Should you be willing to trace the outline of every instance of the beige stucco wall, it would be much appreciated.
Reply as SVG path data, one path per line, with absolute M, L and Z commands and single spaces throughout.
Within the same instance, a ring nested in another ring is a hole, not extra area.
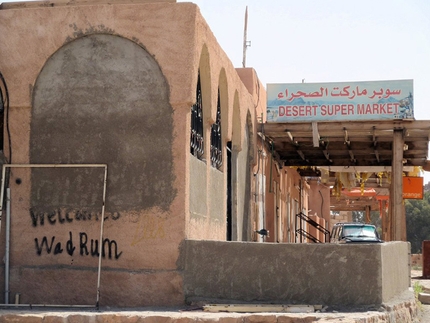
M 232 241 L 248 241 L 252 238 L 250 224 L 252 218 L 251 209 L 251 204 L 252 199 L 251 194 L 251 174 L 250 147 L 252 145 L 251 134 L 247 124 L 243 124 L 243 130 L 242 149 L 239 151 L 237 147 L 233 149 L 232 156 L 233 154 L 232 173 L 233 197 L 232 224 L 233 228 L 232 237 Z
M 306 209 L 308 207 L 306 202 L 308 194 L 308 190 L 306 186 L 302 185 L 302 191 L 300 191 L 300 186 L 301 178 L 296 169 L 289 167 L 284 167 L 278 170 L 276 166 L 272 164 L 272 176 L 277 184 L 279 182 L 279 192 L 278 192 L 280 200 L 278 203 L 279 210 L 278 211 L 279 217 L 278 222 L 282 227 L 282 231 L 277 227 L 278 234 L 277 241 L 287 243 L 296 242 L 296 214 L 301 211 L 300 204 Z M 269 198 L 268 203 L 269 208 L 266 213 L 273 215 L 270 221 L 274 231 L 275 227 L 275 220 L 274 216 L 276 215 L 274 204 L 274 193 L 268 193 Z M 272 242 L 275 241 L 273 236 Z
M 310 188 L 309 195 L 309 209 L 313 211 L 310 211 L 309 214 L 316 215 L 323 218 L 327 221 L 331 220 L 330 219 L 330 187 L 327 186 L 319 182 L 317 177 L 309 181 Z
M 169 104 L 172 110 L 172 129 L 163 129 L 172 139 L 170 153 L 163 157 L 172 160 L 172 182 L 166 183 L 176 193 L 168 207 L 141 206 L 121 212 L 120 218 L 110 209 L 107 199 L 105 233 L 119 245 L 116 259 L 102 259 L 101 305 L 132 306 L 155 305 L 175 305 L 183 303 L 182 278 L 177 269 L 178 247 L 184 238 L 225 239 L 225 226 L 220 217 L 225 213 L 226 165 L 220 171 L 211 169 L 209 164 L 196 160 L 189 154 L 190 122 L 190 107 L 194 103 L 198 69 L 202 74 L 202 85 L 205 97 L 205 120 L 206 148 L 209 144 L 210 125 L 215 121 L 217 92 L 220 86 L 223 92 L 222 118 L 223 144 L 232 139 L 235 151 L 250 154 L 244 144 L 255 141 L 255 131 L 251 131 L 246 139 L 245 126 L 255 130 L 255 104 L 264 105 L 265 100 L 255 102 L 210 30 L 196 5 L 189 3 L 131 4 L 108 4 L 0 10 L 0 70 L 6 79 L 10 96 L 9 124 L 13 163 L 30 163 L 30 137 L 35 84 L 46 63 L 63 46 L 90 35 L 118 36 L 134 43 L 153 57 L 168 85 Z M 63 256 L 71 237 L 85 237 L 87 230 L 95 242 L 101 221 L 84 224 L 77 221 L 59 234 L 58 226 L 44 225 L 43 232 L 32 227 L 29 212 L 32 196 L 31 188 L 40 184 L 32 182 L 32 173 L 26 168 L 11 171 L 12 213 L 11 282 L 11 295 L 21 293 L 21 302 L 43 303 L 91 304 L 95 303 L 97 256 L 83 260 L 76 254 L 86 248 L 80 247 L 72 259 Z M 52 253 L 36 255 L 41 246 L 42 237 L 46 237 L 46 244 L 54 236 Z M 55 162 L 77 163 L 82 161 L 58 157 Z M 108 181 L 107 192 L 111 189 L 109 180 L 113 175 L 108 164 Z M 240 186 L 236 196 L 242 196 L 246 187 Z M 65 292 L 65 286 L 72 286 L 75 291 Z M 116 125 L 106 124 L 106 131 Z M 57 218 L 67 216 L 59 211 Z M 54 250 L 58 251 L 58 257 L 52 257 Z M 37 160 L 37 151 L 33 151 L 33 157 Z
M 200 165 L 196 167 L 190 167 L 188 181 L 190 210 L 187 220 L 187 239 L 199 239 L 222 240 L 226 239 L 226 218 L 227 206 L 226 198 L 228 181 L 227 174 L 227 151 L 223 149 L 223 166 L 219 169 L 214 169 L 210 163 L 210 127 L 215 122 L 217 109 L 218 89 L 220 90 L 221 122 L 223 148 L 231 141 L 232 145 L 232 155 L 231 159 L 232 173 L 232 240 L 247 240 L 251 239 L 250 230 L 251 206 L 250 189 L 252 168 L 256 162 L 254 147 L 256 140 L 257 111 L 264 111 L 266 102 L 265 90 L 252 68 L 240 69 L 236 70 L 218 44 L 212 33 L 207 27 L 203 19 L 197 21 L 197 25 L 205 27 L 198 30 L 196 41 L 196 48 L 202 49 L 199 53 L 199 67 L 202 90 L 203 111 L 204 125 L 204 140 L 205 152 L 202 158 L 204 166 L 195 156 L 189 155 L 190 165 Z
M 308 215 L 313 217 L 314 220 L 326 229 L 330 231 L 330 189 L 327 185 L 323 184 L 316 178 L 312 178 L 312 179 L 308 181 L 310 187 L 309 194 L 309 210 Z M 325 235 L 321 232 L 315 229 L 314 232 L 320 235 L 320 241 L 329 241 L 329 235 Z
M 209 223 L 207 214 L 208 210 L 208 204 L 207 181 L 207 167 L 206 163 L 196 158 L 190 158 L 189 162 L 194 176 L 191 177 L 189 185 L 190 186 L 189 195 L 189 216 L 187 228 L 187 236 L 192 237 L 195 239 L 202 239 L 209 234 Z
M 237 73 L 243 82 L 245 86 L 248 91 L 252 96 L 254 102 L 256 102 L 255 111 L 258 121 L 262 123 L 266 123 L 266 114 L 267 116 L 266 103 L 267 99 L 266 92 L 264 85 L 259 81 L 257 73 L 254 69 L 250 68 L 236 68 Z
M 30 163 L 29 152 L 29 130 L 32 111 L 33 89 L 41 71 L 48 59 L 64 45 L 84 36 L 98 34 L 119 35 L 136 43 L 154 56 L 162 71 L 170 84 L 170 102 L 174 110 L 173 147 L 181 146 L 187 135 L 185 118 L 179 114 L 182 102 L 187 101 L 186 88 L 178 89 L 177 84 L 184 83 L 183 74 L 176 66 L 193 66 L 192 54 L 176 50 L 180 45 L 175 38 L 191 44 L 195 21 L 191 18 L 197 14 L 197 8 L 189 4 L 177 7 L 170 4 L 150 4 L 146 5 L 108 5 L 77 7 L 41 8 L 0 11 L 0 22 L 1 35 L 0 68 L 8 84 L 10 96 L 10 122 L 13 157 L 11 163 Z M 120 210 L 121 217 L 116 221 L 110 220 L 109 198 L 107 202 L 104 236 L 116 242 L 118 249 L 113 259 L 104 258 L 103 267 L 110 269 L 102 271 L 101 284 L 101 305 L 109 304 L 134 306 L 156 304 L 178 304 L 182 302 L 181 279 L 176 270 L 177 246 L 184 237 L 185 192 L 184 185 L 185 150 L 175 150 L 173 186 L 178 193 L 168 208 L 137 206 L 128 210 Z M 92 256 L 84 260 L 85 247 L 79 246 L 88 236 L 88 250 L 91 239 L 97 239 L 101 221 L 82 224 L 75 220 L 64 229 L 57 226 L 32 226 L 29 215 L 30 197 L 30 185 L 29 170 L 12 170 L 11 183 L 13 220 L 12 224 L 11 267 L 11 295 L 20 292 L 22 302 L 37 303 L 95 304 L 97 277 L 94 270 L 88 271 L 84 268 L 97 268 L 97 257 Z M 68 258 L 66 252 L 68 244 L 73 242 L 79 248 Z M 111 191 L 109 180 L 116 174 L 108 164 L 109 172 L 107 192 Z M 77 163 L 81 161 L 64 156 L 63 163 Z M 106 124 L 106 131 L 115 128 L 115 124 Z M 168 24 L 159 17 L 170 17 Z M 65 286 L 70 286 L 67 294 L 62 291 Z M 182 19 L 181 28 L 177 28 L 176 23 Z M 45 237 L 47 243 L 45 248 L 41 248 Z M 53 247 L 49 253 L 48 244 L 52 242 Z M 141 21 L 145 21 L 147 28 L 142 28 Z M 36 151 L 34 156 L 36 163 L 39 159 Z M 14 183 L 17 178 L 21 179 L 21 184 Z M 176 65 L 173 58 L 183 63 Z M 66 266 L 59 271 L 57 266 Z M 192 68 L 184 69 L 186 74 Z M 39 256 L 34 249 L 41 251 Z

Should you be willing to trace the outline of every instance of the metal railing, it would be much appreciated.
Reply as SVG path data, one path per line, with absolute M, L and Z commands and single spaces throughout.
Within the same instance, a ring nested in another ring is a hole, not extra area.
M 330 236 L 330 232 L 324 227 L 303 213 L 298 213 L 300 214 L 296 214 L 295 229 L 296 238 L 296 242 L 300 242 L 300 243 L 304 242 L 304 238 L 308 239 L 315 243 L 320 243 L 329 242 Z M 324 237 L 323 241 L 322 241 L 313 235 L 309 232 L 309 227 L 307 230 L 303 223 L 307 223 L 310 226 L 323 233 Z
M 202 159 L 204 154 L 203 121 L 203 111 L 202 94 L 200 80 L 200 75 L 199 73 L 196 91 L 196 102 L 191 108 L 191 127 L 190 150 L 191 154 L 195 156 L 200 159 Z
M 211 145 L 210 149 L 211 157 L 211 163 L 212 167 L 219 169 L 222 165 L 222 150 L 221 127 L 221 117 L 220 96 L 220 92 L 218 88 L 217 110 L 216 121 L 211 127 Z

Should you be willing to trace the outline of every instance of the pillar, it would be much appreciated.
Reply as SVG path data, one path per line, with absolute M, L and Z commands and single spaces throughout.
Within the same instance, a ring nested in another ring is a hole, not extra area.
M 392 150 L 393 154 L 392 161 L 392 172 L 391 179 L 392 177 L 390 200 L 391 209 L 392 239 L 394 241 L 402 241 L 406 235 L 406 223 L 403 202 L 403 158 L 404 136 L 404 129 L 394 129 L 393 134 L 393 145 Z

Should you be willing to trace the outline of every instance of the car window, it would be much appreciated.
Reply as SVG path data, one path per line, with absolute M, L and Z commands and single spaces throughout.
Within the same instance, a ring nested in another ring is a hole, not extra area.
M 377 231 L 375 226 L 371 225 L 363 224 L 346 224 L 335 224 L 332 230 L 330 237 L 330 243 L 344 243 L 367 242 L 382 242 Z
M 358 236 L 360 232 L 360 228 L 358 227 L 344 227 L 344 229 L 343 236 L 347 237 Z
M 376 235 L 375 230 L 373 227 L 369 226 L 347 226 L 349 227 L 344 227 L 344 236 L 347 237 L 375 237 Z
M 377 236 L 377 233 L 374 227 L 368 226 L 365 227 L 364 226 L 361 234 L 368 237 L 373 237 Z

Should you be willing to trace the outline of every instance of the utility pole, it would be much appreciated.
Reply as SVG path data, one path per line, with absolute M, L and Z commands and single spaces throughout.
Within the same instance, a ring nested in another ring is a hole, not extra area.
M 247 41 L 247 32 L 248 14 L 248 6 L 246 6 L 245 17 L 244 29 L 243 48 L 243 58 L 242 65 L 244 69 L 246 66 L 246 53 L 247 47 L 250 47 L 251 43 Z

